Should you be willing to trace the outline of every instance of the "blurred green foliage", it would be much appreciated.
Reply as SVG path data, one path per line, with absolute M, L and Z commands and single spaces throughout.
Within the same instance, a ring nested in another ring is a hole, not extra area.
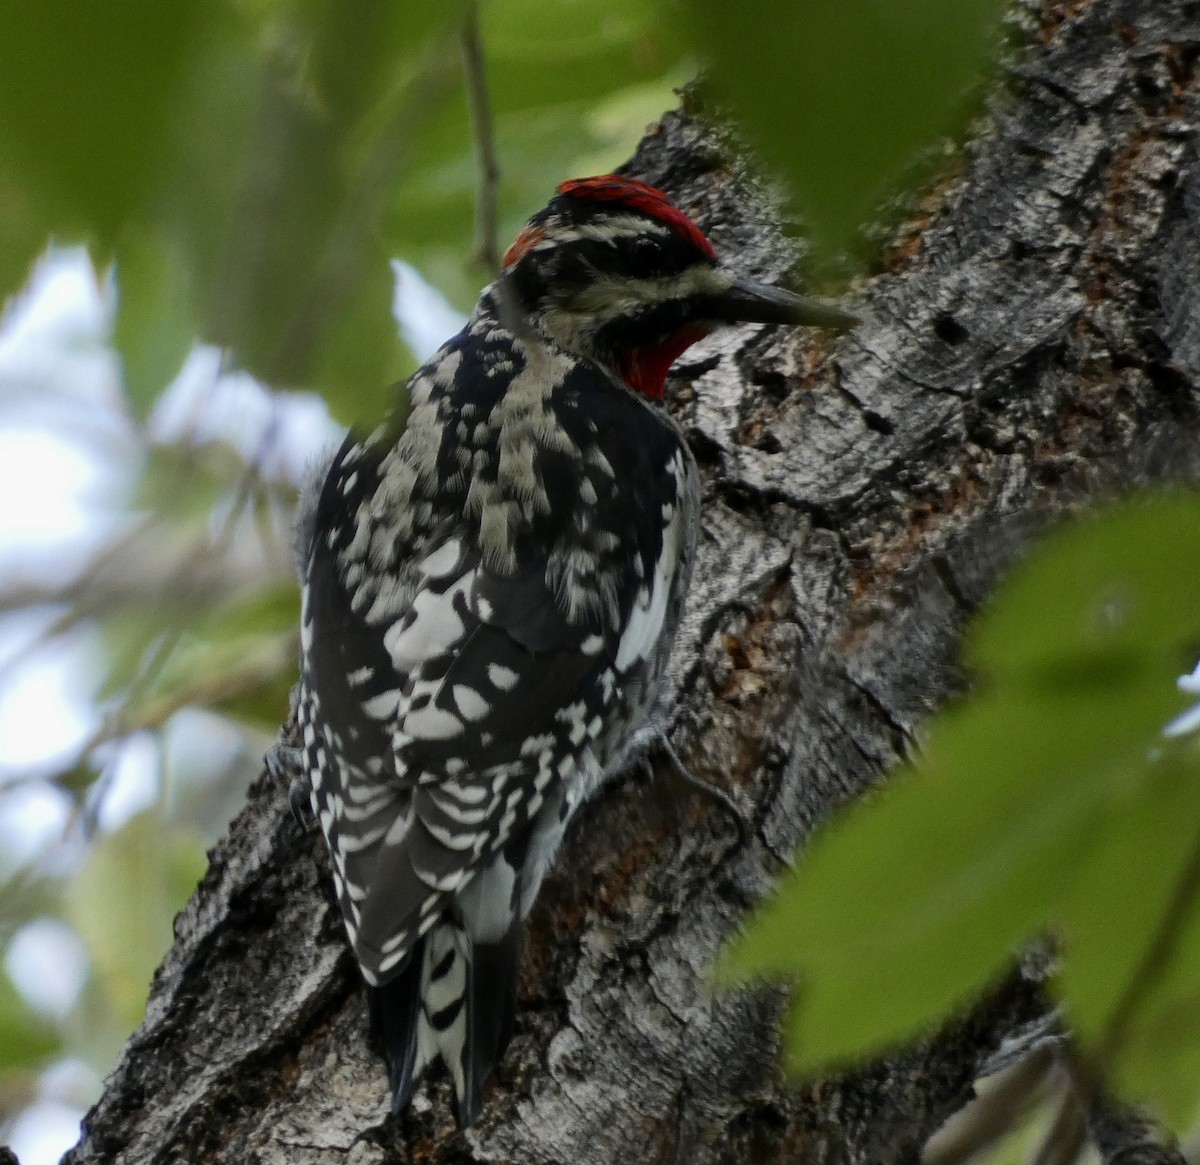
M 460 36 L 465 0 L 364 0 L 349 6 L 336 0 L 205 0 L 156 5 L 137 0 L 50 0 L 44 5 L 4 4 L 0 65 L 0 208 L 0 294 L 14 291 L 48 237 L 88 243 L 99 260 L 115 262 L 121 291 L 116 333 L 132 405 L 144 416 L 197 338 L 227 347 L 242 366 L 276 387 L 317 387 L 343 419 L 376 416 L 384 405 L 381 387 L 412 367 L 391 323 L 389 255 L 400 254 L 433 276 L 465 309 L 489 274 L 464 265 L 464 240 L 471 239 L 476 177 L 463 85 Z M 644 127 L 672 104 L 671 87 L 692 73 L 686 46 L 662 5 L 641 0 L 496 0 L 483 10 L 483 27 L 497 143 L 505 168 L 500 193 L 502 233 L 511 233 L 566 175 L 610 167 L 627 157 Z
M 1067 1014 L 1084 1052 L 1132 1096 L 1151 1101 L 1181 1131 L 1200 1114 L 1200 836 L 1200 758 L 1195 740 L 1166 741 L 1160 731 L 1181 706 L 1169 678 L 1193 662 L 1200 629 L 1200 499 L 1187 495 L 1135 500 L 1067 526 L 1018 566 L 970 631 L 965 661 L 976 682 L 972 697 L 936 717 L 914 771 L 896 778 L 877 800 L 859 803 L 814 838 L 797 869 L 726 956 L 727 980 L 765 973 L 797 976 L 798 986 L 788 1029 L 789 1062 L 802 1073 L 847 1062 L 919 1034 L 969 1001 L 1010 966 L 1023 944 L 1044 933 L 1060 939 L 1064 969 L 1058 980 Z
M 206 869 L 205 855 L 194 831 L 170 822 L 159 809 L 150 809 L 136 815 L 118 830 L 98 836 L 79 875 L 72 880 L 65 896 L 65 916 L 85 941 L 91 958 L 91 978 L 85 1004 L 107 1045 L 118 1044 L 143 1016 L 150 979 L 171 939 L 173 918 Z
M 823 0 L 784 4 L 756 0 L 738 5 L 711 0 L 685 0 L 719 92 L 733 104 L 770 163 L 785 180 L 819 258 L 842 248 L 857 250 L 857 233 L 887 195 L 896 194 L 904 177 L 912 184 L 914 163 L 945 135 L 959 131 L 978 105 L 987 68 L 999 44 L 999 22 L 1005 6 L 1000 0 Z
M 50 1022 L 32 1014 L 8 977 L 0 975 L 0 1081 L 7 1082 L 12 1076 L 27 1077 L 34 1067 L 59 1051 L 62 1045 L 61 1037 Z M 0 1100 L 5 1093 L 0 1090 Z M 9 1083 L 5 1091 L 13 1087 Z

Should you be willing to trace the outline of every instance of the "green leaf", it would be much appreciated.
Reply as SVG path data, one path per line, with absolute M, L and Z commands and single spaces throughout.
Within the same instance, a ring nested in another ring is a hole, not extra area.
M 208 639 L 226 638 L 230 639 L 263 636 L 272 637 L 298 628 L 300 618 L 299 597 L 295 584 L 290 581 L 263 586 L 253 591 L 239 594 L 216 606 L 197 624 L 196 631 Z
M 1101 827 L 1143 781 L 1147 748 L 1180 703 L 1171 686 L 1182 644 L 1200 642 L 1200 540 L 1180 533 L 1200 529 L 1200 500 L 1183 494 L 1128 503 L 1060 531 L 1017 568 L 970 638 L 981 694 L 940 717 L 932 728 L 920 773 L 900 779 L 875 803 L 858 805 L 816 838 L 799 871 L 758 915 L 728 956 L 725 973 L 736 977 L 771 972 L 802 976 L 800 1000 L 793 1017 L 790 1051 L 796 1065 L 844 1061 L 922 1030 L 997 975 L 1022 941 L 1064 919 L 1068 895 Z
M 413 369 L 415 363 L 400 340 L 391 310 L 393 284 L 390 268 L 381 254 L 362 275 L 360 286 L 346 300 L 336 320 L 331 321 L 324 345 L 311 376 L 311 381 L 322 393 L 335 417 L 345 423 L 374 424 L 391 408 L 396 400 L 395 382 Z
M 96 694 L 97 701 L 108 701 L 125 695 L 130 687 L 136 683 L 164 646 L 170 619 L 166 608 L 155 606 L 129 607 L 109 611 L 101 618 L 100 625 L 105 651 L 105 669 L 103 679 Z
M 406 171 L 419 131 L 450 96 L 458 68 L 457 32 L 462 3 L 401 5 L 375 0 L 352 6 L 320 0 L 275 10 L 263 59 L 226 52 L 208 62 L 204 92 L 197 94 L 195 141 L 182 158 L 170 206 L 173 236 L 182 240 L 198 273 L 197 298 L 204 339 L 232 349 L 242 366 L 274 386 L 329 388 L 337 401 L 353 395 L 379 409 L 377 397 L 399 357 L 395 325 L 389 314 L 391 287 L 380 235 L 393 186 Z
M 788 4 L 731 4 L 718 0 L 687 0 L 699 48 L 711 62 L 714 84 L 749 126 L 766 155 L 788 182 L 811 235 L 832 247 L 844 247 L 920 151 L 963 123 L 989 56 L 1003 8 L 998 0 L 801 0 Z
M 1094 839 L 1092 853 L 1066 903 L 1061 924 L 1066 960 L 1059 982 L 1074 1032 L 1097 1054 L 1117 1053 L 1117 1084 L 1123 1095 L 1155 1104 L 1176 1128 L 1184 1129 L 1200 1107 L 1200 772 L 1194 755 L 1174 750 L 1147 767 L 1144 779 L 1130 783 L 1113 802 Z
M 242 596 L 217 606 L 179 628 L 179 634 L 149 683 L 140 688 L 127 714 L 131 722 L 157 726 L 182 705 L 229 711 L 236 709 L 241 717 L 273 728 L 286 713 L 288 692 L 294 679 L 294 665 L 297 649 L 294 630 L 299 621 L 298 596 L 290 584 Z
M 650 132 L 663 115 L 677 104 L 676 91 L 684 86 L 695 73 L 693 62 L 687 61 L 663 76 L 647 83 L 631 85 L 617 91 L 595 104 L 587 114 L 586 126 L 596 141 L 596 150 L 572 161 L 571 172 L 579 174 L 602 173 L 615 169 L 627 161 L 644 135 Z
M 145 419 L 158 395 L 178 373 L 196 338 L 196 320 L 189 283 L 189 270 L 184 256 L 159 238 L 134 233 L 120 244 L 117 262 L 118 300 L 114 340 L 121 357 L 125 385 L 135 416 Z
M 91 957 L 95 982 L 107 1002 L 109 1013 L 116 1015 L 128 1030 L 139 1022 L 144 1012 L 151 977 L 172 939 L 172 921 L 204 868 L 203 847 L 189 834 L 167 828 L 156 809 L 137 815 L 115 833 L 102 835 L 96 842 L 83 870 L 71 882 L 64 897 L 67 917 L 83 937 Z
M 31 1012 L 6 973 L 0 970 L 0 1078 L 7 1073 L 35 1069 L 57 1052 L 61 1046 L 61 1040 L 51 1025 Z
M 969 633 L 967 658 L 997 685 L 1012 682 L 1085 692 L 1092 686 L 1115 682 L 1129 687 L 1141 679 L 1129 674 L 1129 667 L 1145 668 L 1144 676 L 1166 669 L 1169 676 L 1190 667 L 1195 657 L 1187 652 L 1200 640 L 1188 640 L 1187 631 L 1200 629 L 1196 598 L 1200 575 L 1200 503 L 1194 493 L 1151 493 L 1102 510 L 1063 529 L 1040 544 L 1036 554 L 1015 569 L 996 598 L 981 615 Z
M 1194 990 L 1191 997 L 1177 999 L 1174 1007 L 1161 1009 L 1157 1014 L 1138 1023 L 1115 1065 L 1112 1082 L 1118 1094 L 1150 1104 L 1169 1128 L 1180 1134 L 1195 1128 L 1200 1112 L 1200 1002 Z M 1194 961 L 1200 952 L 1192 942 L 1187 953 Z
M 1135 976 L 1164 920 L 1173 892 L 1200 845 L 1200 779 L 1194 765 L 1182 765 L 1177 758 L 1150 766 L 1147 779 L 1129 782 L 1112 800 L 1093 837 L 1090 852 L 1072 893 L 1065 900 L 1061 926 L 1066 960 L 1060 983 L 1069 1007 L 1073 1029 L 1088 1042 L 1100 1037 L 1111 1021 L 1115 1005 Z M 1192 926 L 1200 926 L 1200 897 L 1171 941 L 1186 947 Z M 1200 966 L 1193 964 L 1182 986 L 1200 1000 Z M 1156 968 L 1159 987 L 1171 966 Z
M 380 395 L 403 358 L 389 311 L 391 287 L 380 235 L 393 186 L 402 175 L 419 131 L 455 88 L 462 1 L 291 0 L 263 7 L 222 0 L 48 0 L 35 6 L 8 3 L 0 65 L 0 278 L 15 281 L 48 233 L 92 242 L 101 261 L 116 253 L 121 288 L 116 337 L 134 410 L 143 417 L 196 338 L 229 348 L 241 365 L 274 385 L 324 388 L 371 419 L 380 411 Z
M 483 36 L 488 59 L 489 79 L 496 93 L 497 107 L 504 110 L 534 109 L 572 103 L 597 103 L 629 85 L 645 84 L 674 70 L 688 54 L 675 5 L 641 0 L 587 0 L 581 3 L 551 3 L 546 0 L 495 0 L 483 8 Z
M 31 274 L 37 257 L 45 248 L 50 231 L 31 204 L 34 200 L 29 191 L 22 188 L 0 169 L 0 309 L 4 308 L 6 298 L 25 284 Z
M 211 525 L 213 510 L 233 487 L 233 483 L 245 472 L 245 461 L 241 453 L 224 443 L 211 442 L 202 446 L 151 444 L 137 484 L 133 504 L 135 509 L 144 510 L 169 519 L 173 527 L 173 535 L 184 545 L 202 536 Z
M 115 238 L 118 226 L 134 210 L 146 204 L 176 128 L 180 90 L 192 57 L 225 6 L 212 0 L 173 0 L 165 5 L 137 0 L 40 0 L 35 4 L 7 0 L 0 8 L 0 163 L 28 191 L 35 191 L 51 214 L 104 243 Z
M 125 732 L 159 728 L 181 707 L 196 707 L 229 713 L 246 722 L 273 730 L 286 713 L 288 692 L 294 680 L 298 599 L 295 587 L 288 582 L 237 595 L 225 601 L 200 607 L 187 605 L 186 599 L 172 607 L 167 597 L 162 607 L 110 613 L 103 623 L 110 655 L 104 695 L 123 699 L 119 724 Z
M 1070 751 L 1087 733 L 1074 734 L 1040 762 L 1035 748 L 1013 756 L 1008 744 L 1026 732 L 1027 705 L 994 703 L 960 709 L 933 730 L 927 771 L 900 780 L 875 803 L 860 805 L 817 837 L 796 875 L 788 880 L 776 901 L 760 911 L 731 954 L 728 970 L 740 976 L 768 971 L 803 975 L 788 1051 L 796 1068 L 843 1062 L 915 1034 L 987 983 L 1047 918 L 1084 847 L 1097 806 L 1086 766 L 1071 765 Z

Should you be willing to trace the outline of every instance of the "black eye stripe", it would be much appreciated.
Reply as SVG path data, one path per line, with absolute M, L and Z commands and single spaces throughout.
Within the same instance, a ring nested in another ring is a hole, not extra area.
M 604 242 L 589 241 L 581 245 L 564 244 L 553 251 L 551 261 L 556 279 L 575 284 L 591 281 L 598 275 L 609 273 L 640 278 L 650 278 L 680 270 L 687 266 L 690 258 L 681 248 L 672 247 L 667 239 L 641 235 L 626 235 Z

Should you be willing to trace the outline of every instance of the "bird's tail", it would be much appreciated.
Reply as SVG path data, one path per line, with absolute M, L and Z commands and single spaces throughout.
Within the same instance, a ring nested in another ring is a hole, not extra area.
M 458 1124 L 464 1128 L 473 1123 L 482 1106 L 483 1087 L 510 1040 L 513 1027 L 523 931 L 517 920 L 497 942 L 473 942 L 461 925 L 447 915 L 418 941 L 403 969 L 395 978 L 371 991 L 372 1014 L 388 1060 L 393 1113 L 406 1108 L 419 1078 L 434 1059 L 442 1059 L 451 1074 L 456 1095 Z

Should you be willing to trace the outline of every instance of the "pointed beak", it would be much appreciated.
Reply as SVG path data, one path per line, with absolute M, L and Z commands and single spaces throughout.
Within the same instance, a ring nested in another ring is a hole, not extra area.
M 715 296 L 710 302 L 713 309 L 712 319 L 725 323 L 749 322 L 799 325 L 840 330 L 852 328 L 861 322 L 858 317 L 831 305 L 808 298 L 741 276 L 735 276 L 728 290 Z

